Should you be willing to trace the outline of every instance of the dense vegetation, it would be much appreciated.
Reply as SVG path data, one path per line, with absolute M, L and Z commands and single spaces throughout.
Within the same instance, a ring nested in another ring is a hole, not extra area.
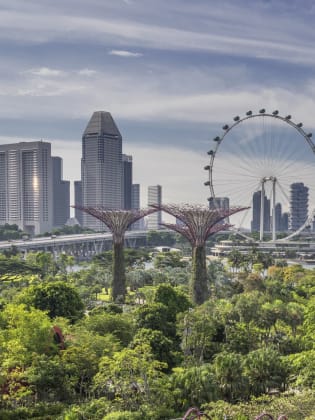
M 304 269 L 298 265 L 289 267 L 255 250 L 245 259 L 236 253 L 230 255 L 227 267 L 217 261 L 207 263 L 210 297 L 203 305 L 193 306 L 189 299 L 190 262 L 184 262 L 176 253 L 157 254 L 151 268 L 145 267 L 151 255 L 145 250 L 126 250 L 126 276 L 128 292 L 124 306 L 110 303 L 111 267 L 111 253 L 103 253 L 78 271 L 73 271 L 74 259 L 64 254 L 56 260 L 49 254 L 41 252 L 28 254 L 24 260 L 18 255 L 1 256 L 0 264 L 0 419 L 105 419 L 109 420 L 168 419 L 181 417 L 190 406 L 197 406 L 214 419 L 251 419 L 264 410 L 278 416 L 283 413 L 296 420 L 315 418 L 315 271 Z

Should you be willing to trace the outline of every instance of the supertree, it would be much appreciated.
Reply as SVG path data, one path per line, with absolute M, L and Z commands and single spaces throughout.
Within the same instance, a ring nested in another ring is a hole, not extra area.
M 130 226 L 130 225 L 145 216 L 156 211 L 154 208 L 146 209 L 119 210 L 104 208 L 106 207 L 86 207 L 75 205 L 73 207 L 82 211 L 96 218 L 105 224 L 112 234 L 113 248 L 113 263 L 112 268 L 113 272 L 112 291 L 112 297 L 113 301 L 117 301 L 118 298 L 124 300 L 126 292 L 126 285 L 124 257 L 124 243 L 125 233 Z
M 228 209 L 213 209 L 200 205 L 195 205 L 185 204 L 181 205 L 171 204 L 162 204 L 160 205 L 154 204 L 151 206 L 157 210 L 164 211 L 173 216 L 181 222 L 177 224 L 163 223 L 164 226 L 181 234 L 189 241 L 192 247 L 192 271 L 190 291 L 193 302 L 197 304 L 202 304 L 209 296 L 207 281 L 206 252 L 206 241 L 212 235 L 222 230 L 225 230 L 232 225 L 224 223 L 224 219 L 237 212 L 247 209 L 247 207 L 231 207 Z

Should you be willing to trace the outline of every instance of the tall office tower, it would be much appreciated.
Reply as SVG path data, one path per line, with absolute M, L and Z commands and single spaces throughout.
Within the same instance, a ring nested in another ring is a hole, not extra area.
M 127 155 L 123 154 L 122 157 L 122 167 L 123 179 L 122 183 L 123 187 L 123 208 L 126 209 L 131 209 L 132 207 L 132 156 Z
M 122 205 L 122 137 L 110 113 L 103 111 L 94 112 L 82 136 L 82 153 L 81 168 L 82 190 L 82 202 L 85 207 L 101 206 L 113 209 L 120 209 Z M 103 224 L 95 218 L 83 212 L 83 226 L 98 230 L 104 230 Z
M 289 230 L 289 213 L 286 212 L 282 214 L 281 221 L 281 231 L 286 232 Z
M 253 203 L 252 207 L 253 211 L 253 216 L 251 224 L 251 231 L 254 232 L 259 232 L 260 230 L 260 221 L 261 199 L 261 191 L 256 191 L 253 195 Z M 271 226 L 270 221 L 270 200 L 266 198 L 266 195 L 264 198 L 264 232 L 269 232 Z
M 281 203 L 277 203 L 275 207 L 275 228 L 277 232 L 282 231 L 281 221 L 282 219 L 282 208 Z
M 209 209 L 216 209 L 225 210 L 229 210 L 230 205 L 228 197 L 216 197 L 212 198 L 208 199 L 209 203 Z M 218 222 L 222 224 L 225 223 L 229 223 L 229 217 L 228 217 L 220 222 Z
M 131 208 L 136 210 L 140 209 L 140 184 L 132 184 L 131 191 L 132 192 L 131 197 Z M 144 228 L 144 219 L 142 218 L 131 225 L 131 230 L 143 230 Z
M 289 229 L 293 231 L 297 230 L 304 224 L 307 219 L 308 215 L 308 198 L 309 194 L 308 193 L 309 189 L 301 182 L 297 183 L 290 184 L 290 212 Z
M 14 144 L 0 145 L 0 224 L 17 224 L 20 228 L 32 235 L 36 234 L 40 234 L 51 230 L 53 218 L 52 187 L 52 173 L 51 144 L 46 142 L 39 141 L 35 142 L 23 142 Z
M 62 158 L 58 157 L 52 157 L 52 162 L 53 196 L 53 227 L 60 227 L 65 225 L 67 221 L 70 217 L 70 181 L 66 181 L 62 179 L 63 175 Z
M 159 184 L 154 186 L 149 186 L 148 189 L 148 206 L 149 206 L 153 204 L 158 204 L 158 205 L 162 204 L 162 188 Z M 150 230 L 157 230 L 161 229 L 162 216 L 160 211 L 148 215 L 147 220 L 147 229 Z
M 82 182 L 80 181 L 74 181 L 74 197 L 75 205 L 83 205 L 82 198 Z M 83 213 L 81 210 L 77 209 L 75 209 L 75 218 L 82 227 L 83 221 Z

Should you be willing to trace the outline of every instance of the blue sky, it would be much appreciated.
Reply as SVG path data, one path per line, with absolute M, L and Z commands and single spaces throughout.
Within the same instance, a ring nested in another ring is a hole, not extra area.
M 258 110 L 263 107 L 269 110 L 278 109 L 284 115 L 290 113 L 296 120 L 302 120 L 308 131 L 314 130 L 315 100 L 315 32 L 314 28 L 315 4 L 312 0 L 231 0 L 227 1 L 203 0 L 27 0 L 0 0 L 0 139 L 2 143 L 24 140 L 43 139 L 52 142 L 53 154 L 64 157 L 64 176 L 72 180 L 80 178 L 81 136 L 93 110 L 110 110 L 124 138 L 124 151 L 134 156 L 134 180 L 142 185 L 143 204 L 145 204 L 147 184 L 162 184 L 165 202 L 206 202 L 208 192 L 203 185 L 205 174 L 203 169 L 212 138 L 220 134 L 223 123 L 231 121 L 234 115 L 242 115 L 249 109 Z

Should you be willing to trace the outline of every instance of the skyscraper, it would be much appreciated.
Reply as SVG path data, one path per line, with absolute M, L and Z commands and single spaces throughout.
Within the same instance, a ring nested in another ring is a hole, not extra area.
M 53 219 L 53 207 L 52 200 L 53 196 L 52 185 L 52 171 L 51 144 L 46 142 L 39 141 L 35 142 L 23 142 L 14 144 L 0 145 L 0 224 L 17 224 L 20 228 L 32 235 L 43 233 L 51 230 Z
M 154 186 L 149 186 L 148 189 L 148 207 L 152 204 L 162 204 L 162 188 L 159 184 Z M 157 230 L 161 229 L 162 216 L 160 211 L 148 215 L 147 220 L 147 229 L 150 230 Z
M 67 221 L 70 217 L 70 181 L 66 181 L 62 179 L 63 177 L 62 158 L 58 157 L 52 157 L 53 198 L 53 227 L 60 227 L 66 224 Z
M 82 196 L 82 182 L 80 181 L 74 181 L 74 195 L 75 205 L 79 205 L 81 206 L 83 205 Z M 83 212 L 80 210 L 79 209 L 75 209 L 75 217 L 79 224 L 82 226 L 83 222 Z
M 290 212 L 289 229 L 293 231 L 297 230 L 304 224 L 307 219 L 308 215 L 308 193 L 309 189 L 301 182 L 297 183 L 290 184 Z
M 131 188 L 132 193 L 131 198 L 131 208 L 136 210 L 140 209 L 140 184 L 132 184 L 132 190 Z M 144 229 L 144 220 L 142 217 L 141 219 L 132 224 L 131 229 L 134 230 L 140 230 Z
M 229 198 L 227 197 L 216 197 L 208 199 L 209 203 L 209 209 L 216 209 L 229 210 Z M 220 222 L 218 223 L 222 224 L 225 223 L 229 223 L 229 217 L 228 217 Z
M 260 230 L 260 222 L 261 200 L 261 191 L 256 191 L 253 195 L 253 203 L 252 207 L 253 211 L 253 216 L 251 224 L 251 231 L 254 232 L 259 232 Z M 264 226 L 264 232 L 269 232 L 271 227 L 270 220 L 270 201 L 265 195 L 264 200 L 264 216 L 263 220 Z
M 87 207 L 96 206 L 102 206 L 113 209 L 118 209 L 122 207 L 122 137 L 110 113 L 103 111 L 96 111 L 92 116 L 83 134 L 82 143 L 81 177 L 82 181 L 82 204 Z M 98 230 L 104 229 L 100 221 L 84 213 L 83 216 L 83 226 Z
M 282 218 L 282 208 L 281 203 L 277 203 L 275 207 L 275 228 L 277 232 L 281 231 L 282 229 L 282 222 L 281 224 Z
M 131 209 L 132 207 L 132 156 L 127 155 L 123 154 L 122 157 L 122 161 L 123 183 L 123 208 L 126 209 Z

